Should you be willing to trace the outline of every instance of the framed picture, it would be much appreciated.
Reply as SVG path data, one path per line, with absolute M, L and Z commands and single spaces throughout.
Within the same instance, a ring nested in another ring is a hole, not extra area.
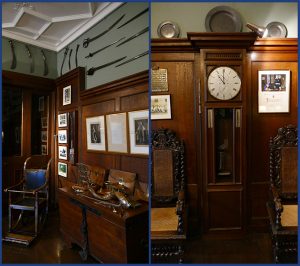
M 87 150 L 101 151 L 105 151 L 106 150 L 105 141 L 105 123 L 104 116 L 99 116 L 95 117 L 87 117 L 86 120 L 86 126 L 87 146 Z
M 41 147 L 41 154 L 43 155 L 47 155 L 48 154 L 47 149 L 47 145 L 46 144 L 42 144 Z
M 65 177 L 67 177 L 67 165 L 66 163 L 58 162 L 58 175 Z
M 160 119 L 171 119 L 171 110 L 170 95 L 152 95 L 151 98 L 151 120 Z
M 285 113 L 289 112 L 290 96 L 290 70 L 267 70 L 265 71 L 259 71 L 258 74 L 258 113 Z
M 44 103 L 45 99 L 44 101 L 44 96 L 40 96 L 42 97 L 39 97 L 39 110 L 40 112 L 44 111 Z
M 43 142 L 47 142 L 48 138 L 47 140 L 47 134 L 48 136 L 47 131 L 41 131 L 41 141 Z
M 67 143 L 67 130 L 58 130 L 58 143 Z
M 47 128 L 48 124 L 48 122 L 47 117 L 42 117 L 41 120 L 41 127 L 43 128 Z
M 114 152 L 127 153 L 127 134 L 126 113 L 120 113 L 116 114 L 111 114 L 106 116 L 107 129 L 107 133 L 108 151 Z
M 141 111 L 136 111 L 130 112 L 128 113 L 129 119 L 129 128 L 130 148 L 130 153 L 137 154 L 149 154 L 149 110 L 143 110 Z
M 63 106 L 66 105 L 71 104 L 71 85 L 68 86 L 63 88 Z
M 67 160 L 68 154 L 67 146 L 58 146 L 58 158 L 63 160 Z
M 67 120 L 68 122 L 67 118 L 67 116 L 68 118 L 67 113 L 62 113 L 64 114 L 59 114 L 58 117 L 58 127 L 67 127 Z

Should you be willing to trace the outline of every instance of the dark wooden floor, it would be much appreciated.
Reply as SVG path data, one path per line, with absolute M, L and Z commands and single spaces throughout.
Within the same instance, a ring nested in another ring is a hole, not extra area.
M 271 242 L 269 234 L 265 233 L 252 233 L 247 235 L 244 239 L 234 240 L 205 240 L 202 238 L 189 239 L 186 245 L 185 259 L 185 263 L 201 264 L 202 263 L 272 263 L 272 259 Z M 57 211 L 51 211 L 46 225 L 39 238 L 29 247 L 25 247 L 21 245 L 3 242 L 2 255 L 2 263 L 25 263 L 29 264 L 38 263 L 63 263 L 74 264 L 83 263 L 79 255 L 79 248 L 75 246 L 71 249 L 67 248 L 62 239 L 59 230 L 59 217 Z M 85 263 L 97 263 L 93 258 L 89 257 Z M 3 233 L 5 232 L 6 224 L 4 219 Z

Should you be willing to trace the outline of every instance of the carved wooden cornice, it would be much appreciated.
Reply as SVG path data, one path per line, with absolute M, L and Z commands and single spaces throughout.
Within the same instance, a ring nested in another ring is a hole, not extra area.
M 218 47 L 231 48 L 245 48 L 250 51 L 297 51 L 298 47 L 298 38 L 258 38 L 255 33 L 251 32 L 243 33 L 196 33 L 192 32 L 187 34 L 187 38 L 168 39 L 162 38 L 157 39 L 157 38 L 151 40 L 151 48 L 152 52 L 193 52 L 191 53 L 199 52 L 203 48 L 214 48 Z

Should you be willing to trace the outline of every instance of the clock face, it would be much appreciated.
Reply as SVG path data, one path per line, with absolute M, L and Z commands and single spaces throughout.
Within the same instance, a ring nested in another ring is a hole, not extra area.
M 223 66 L 215 68 L 209 75 L 208 80 L 208 89 L 211 95 L 216 98 L 220 100 L 226 100 L 233 99 L 239 92 L 241 88 L 241 80 L 237 72 L 233 69 L 229 67 Z

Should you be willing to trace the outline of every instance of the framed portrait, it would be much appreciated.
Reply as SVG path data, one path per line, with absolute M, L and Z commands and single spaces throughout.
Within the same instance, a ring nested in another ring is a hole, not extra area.
M 104 116 L 99 116 L 95 117 L 87 117 L 86 120 L 86 126 L 87 146 L 87 150 L 100 151 L 104 151 L 106 150 L 105 139 L 105 123 Z
M 112 152 L 127 153 L 127 128 L 126 113 L 119 113 L 117 114 L 111 114 L 106 116 L 107 134 L 108 151 Z
M 47 129 L 48 123 L 47 117 L 42 117 L 41 120 L 41 127 L 45 129 L 46 127 Z
M 290 108 L 290 70 L 266 70 L 264 71 L 258 71 L 258 113 L 288 113 Z
M 68 122 L 67 117 L 68 117 L 67 113 L 62 113 L 64 114 L 59 114 L 58 117 L 58 127 L 67 127 Z
M 47 155 L 48 153 L 47 149 L 47 145 L 46 144 L 42 144 L 41 147 L 41 154 L 43 155 Z
M 58 162 L 58 175 L 65 177 L 67 177 L 67 165 L 66 163 Z
M 43 142 L 47 142 L 48 138 L 47 139 L 48 135 L 47 133 L 49 132 L 46 131 L 41 131 L 41 141 Z
M 42 97 L 39 97 L 39 104 L 38 109 L 40 112 L 44 111 L 44 107 L 45 103 L 44 105 L 45 101 L 44 96 L 40 96 Z
M 152 95 L 151 98 L 151 120 L 162 119 L 171 119 L 171 108 L 170 95 Z
M 149 154 L 149 110 L 142 110 L 140 111 L 136 111 L 130 112 L 128 113 L 129 125 L 129 129 L 130 149 L 130 153 L 135 154 Z
M 68 86 L 63 88 L 63 106 L 71 104 L 71 85 Z
M 63 160 L 67 160 L 68 156 L 68 151 L 67 146 L 58 146 L 58 158 Z
M 67 143 L 67 130 L 58 130 L 58 143 L 63 143 L 61 144 L 66 143 Z

